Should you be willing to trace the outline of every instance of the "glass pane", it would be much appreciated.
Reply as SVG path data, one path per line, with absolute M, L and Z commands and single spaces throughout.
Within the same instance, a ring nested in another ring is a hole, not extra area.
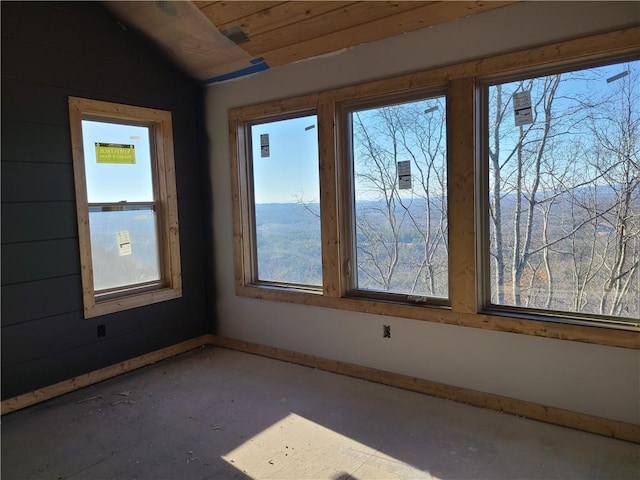
M 498 305 L 633 318 L 640 318 L 640 81 L 640 62 L 635 61 L 573 72 L 527 79 L 489 87 L 488 135 L 490 256 L 491 302 Z
M 101 203 L 127 201 L 132 202 L 146 202 L 154 200 L 150 148 L 150 131 L 149 127 L 83 120 L 82 127 L 88 203 Z
M 257 275 L 259 281 L 317 286 L 322 286 L 322 266 L 320 229 L 318 143 L 316 114 L 302 117 L 271 122 L 252 126 L 251 131 L 257 265 Z
M 351 113 L 354 182 L 355 238 L 357 262 L 356 277 L 356 289 L 401 294 L 413 296 L 448 298 L 447 196 L 446 99 L 441 96 L 423 100 L 357 111 Z
M 160 265 L 155 213 L 153 206 L 112 206 L 106 207 L 90 206 L 89 215 L 94 283 L 95 292 L 104 290 L 160 280 Z

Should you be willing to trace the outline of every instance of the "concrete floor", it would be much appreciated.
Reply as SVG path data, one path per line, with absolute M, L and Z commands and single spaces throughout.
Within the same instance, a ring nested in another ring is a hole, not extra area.
M 335 480 L 402 479 L 638 479 L 640 475 L 640 446 L 634 444 L 563 428 L 304 367 L 219 348 L 207 347 L 2 417 L 2 479 L 179 479 L 328 479 Z

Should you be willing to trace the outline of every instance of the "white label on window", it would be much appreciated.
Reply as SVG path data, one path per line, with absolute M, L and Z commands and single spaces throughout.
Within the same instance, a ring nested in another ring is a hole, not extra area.
M 397 163 L 398 177 L 399 189 L 412 189 L 411 180 L 411 165 L 410 161 L 399 161 Z
M 515 125 L 520 126 L 534 123 L 533 122 L 531 103 L 531 90 L 514 93 L 513 98 L 514 115 Z
M 131 255 L 132 253 L 130 238 L 129 231 L 121 231 L 117 232 L 117 238 L 119 254 L 121 256 Z
M 261 158 L 265 158 L 270 156 L 269 139 L 269 134 L 261 134 L 260 136 L 261 148 Z

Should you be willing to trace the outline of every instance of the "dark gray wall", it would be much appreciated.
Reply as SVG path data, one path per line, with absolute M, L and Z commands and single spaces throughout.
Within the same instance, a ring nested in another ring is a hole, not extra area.
M 212 308 L 207 306 L 208 281 L 202 205 L 210 204 L 200 178 L 207 178 L 201 86 L 181 72 L 143 38 L 121 26 L 101 4 L 85 2 L 52 3 L 2 2 L 2 268 L 1 272 L 2 294 L 2 399 L 8 398 L 209 332 L 213 328 Z M 67 97 L 76 96 L 172 111 L 178 199 L 183 286 L 183 298 L 92 319 L 83 319 L 78 244 Z M 106 337 L 97 338 L 97 325 L 106 325 Z

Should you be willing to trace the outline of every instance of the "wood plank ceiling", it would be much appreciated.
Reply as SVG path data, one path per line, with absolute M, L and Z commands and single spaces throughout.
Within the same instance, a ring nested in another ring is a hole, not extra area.
M 334 1 L 205 1 L 179 2 L 158 1 L 154 2 L 104 2 L 117 15 L 149 36 L 195 76 L 204 81 L 219 81 L 318 56 L 340 51 L 347 48 L 423 28 L 512 4 L 514 1 L 358 1 L 354 2 Z M 205 28 L 222 33 L 213 46 Z M 159 15 L 157 10 L 162 10 L 166 15 Z M 203 26 L 204 17 L 209 23 Z

